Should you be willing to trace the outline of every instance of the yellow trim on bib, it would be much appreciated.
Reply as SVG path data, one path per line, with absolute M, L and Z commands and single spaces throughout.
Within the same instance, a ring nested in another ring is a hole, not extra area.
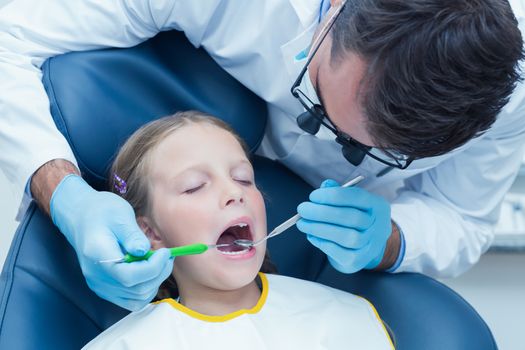
M 232 313 L 220 316 L 214 316 L 202 314 L 190 309 L 171 298 L 167 298 L 153 303 L 154 304 L 158 304 L 164 302 L 169 304 L 176 309 L 192 317 L 203 321 L 210 322 L 224 322 L 235 318 L 244 314 L 254 314 L 260 311 L 264 305 L 266 301 L 268 293 L 268 282 L 266 276 L 262 273 L 258 273 L 262 283 L 262 290 L 261 295 L 257 303 L 253 308 L 249 309 L 241 309 Z
M 364 300 L 369 304 L 373 311 L 376 317 L 379 321 L 385 333 L 386 334 L 392 348 L 393 349 L 395 350 L 395 347 L 388 331 L 387 330 L 383 321 L 379 315 L 376 309 L 372 303 L 364 297 L 358 296 L 360 298 Z

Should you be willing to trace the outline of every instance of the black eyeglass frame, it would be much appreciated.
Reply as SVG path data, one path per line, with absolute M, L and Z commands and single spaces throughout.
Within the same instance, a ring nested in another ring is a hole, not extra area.
M 313 58 L 344 8 L 346 4 L 345 2 L 334 16 L 332 21 L 328 26 L 325 32 L 321 34 L 321 38 L 313 50 L 290 90 L 292 95 L 297 98 L 303 107 L 322 125 L 329 129 L 336 137 L 336 142 L 341 145 L 343 154 L 348 161 L 357 166 L 347 155 L 350 153 L 355 153 L 356 148 L 372 158 L 388 166 L 397 168 L 402 170 L 407 168 L 415 158 L 408 156 L 397 157 L 387 150 L 376 148 L 382 152 L 388 157 L 392 159 L 392 162 L 381 158 L 370 152 L 371 147 L 363 144 L 359 142 L 346 133 L 340 130 L 329 117 L 324 107 L 320 104 L 314 103 L 304 92 L 299 89 L 299 86 L 306 73 L 308 67 Z M 316 134 L 318 130 L 314 132 L 304 129 L 299 125 L 303 130 L 312 134 Z M 359 163 L 361 163 L 363 157 L 361 157 Z M 310 107 L 308 104 L 304 99 L 310 103 Z

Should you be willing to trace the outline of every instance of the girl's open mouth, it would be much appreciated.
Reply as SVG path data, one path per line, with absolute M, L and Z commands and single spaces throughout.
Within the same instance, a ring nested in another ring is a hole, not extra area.
M 240 239 L 253 240 L 252 233 L 250 227 L 247 223 L 240 222 L 227 228 L 219 237 L 216 244 L 228 244 L 228 246 L 218 247 L 217 249 L 222 253 L 226 255 L 239 255 L 244 254 L 250 250 L 255 248 L 252 247 L 248 248 L 240 246 L 234 244 L 234 241 Z

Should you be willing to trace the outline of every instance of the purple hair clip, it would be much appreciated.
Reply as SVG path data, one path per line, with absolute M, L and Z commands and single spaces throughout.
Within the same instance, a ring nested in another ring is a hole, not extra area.
M 115 188 L 121 195 L 126 193 L 127 191 L 127 186 L 126 182 L 122 179 L 115 173 L 113 173 L 115 182 L 114 185 Z

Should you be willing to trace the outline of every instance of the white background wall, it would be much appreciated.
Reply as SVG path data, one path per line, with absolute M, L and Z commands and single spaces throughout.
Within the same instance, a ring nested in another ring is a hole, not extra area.
M 500 350 L 525 350 L 525 343 L 522 337 L 525 333 L 525 253 L 495 252 L 489 252 L 482 257 L 480 262 L 469 271 L 456 279 L 441 280 L 447 285 L 453 289 L 466 299 L 478 312 L 492 330 Z
M 525 349 L 523 338 L 525 330 L 525 253 L 488 253 L 482 258 L 480 263 L 471 270 L 459 278 L 443 281 L 470 302 L 488 324 L 493 332 L 501 350 L 521 350 Z M 0 171 L 0 220 L 1 226 L 0 249 L 0 268 L 3 263 L 17 225 L 14 219 L 16 215 L 19 198 L 19 194 L 15 194 Z
M 11 241 L 18 224 L 15 220 L 17 212 L 17 207 L 16 203 L 20 201 L 20 195 L 16 193 L 8 183 L 3 173 L 0 170 L 0 266 L 2 266 L 10 246 Z

